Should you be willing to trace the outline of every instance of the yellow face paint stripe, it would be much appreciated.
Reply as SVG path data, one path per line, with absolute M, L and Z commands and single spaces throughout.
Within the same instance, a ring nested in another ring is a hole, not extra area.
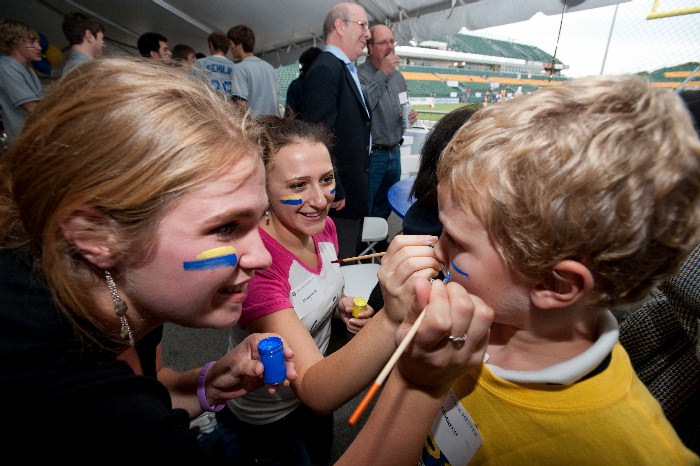
M 202 252 L 195 257 L 198 259 L 204 259 L 209 258 L 226 255 L 234 254 L 237 252 L 233 246 L 222 246 Z

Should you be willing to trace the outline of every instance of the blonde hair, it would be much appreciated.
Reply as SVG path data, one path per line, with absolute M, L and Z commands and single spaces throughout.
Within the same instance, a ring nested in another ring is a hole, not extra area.
M 94 268 L 77 253 L 61 232 L 61 223 L 76 210 L 85 207 L 93 208 L 108 220 L 94 224 L 94 236 L 116 238 L 113 245 L 127 265 L 148 261 L 155 248 L 155 232 L 160 219 L 188 192 L 219 176 L 222 167 L 230 167 L 246 157 L 261 157 L 263 138 L 259 125 L 201 82 L 184 73 L 172 73 L 172 69 L 158 61 L 126 58 L 111 58 L 92 61 L 69 75 L 52 88 L 27 119 L 21 134 L 0 161 L 0 178 L 5 181 L 0 196 L 0 247 L 29 246 L 44 273 L 57 301 L 67 316 L 88 333 L 95 331 L 111 336 L 118 330 L 114 320 L 96 315 L 90 287 L 105 286 L 103 272 Z
M 592 304 L 604 306 L 630 303 L 643 298 L 655 284 L 676 270 L 682 260 L 700 239 L 700 143 L 684 104 L 672 91 L 652 87 L 643 78 L 633 76 L 583 78 L 547 88 L 481 109 L 460 129 L 445 150 L 438 165 L 439 183 L 449 190 L 456 202 L 470 206 L 489 234 L 492 242 L 511 269 L 524 279 L 534 283 L 551 273 L 552 265 L 569 258 L 584 263 L 593 274 L 595 284 L 589 299 Z
M 14 20 L 0 20 L 0 55 L 9 55 L 15 47 L 28 41 L 32 42 L 39 39 L 38 33 L 28 25 L 20 21 Z

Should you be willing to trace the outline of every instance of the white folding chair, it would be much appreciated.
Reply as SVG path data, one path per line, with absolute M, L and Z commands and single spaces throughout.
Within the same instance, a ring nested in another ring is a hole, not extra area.
M 364 217 L 361 242 L 367 243 L 367 247 L 358 255 L 362 255 L 377 252 L 374 248 L 377 244 L 379 242 L 387 239 L 388 235 L 388 225 L 387 220 L 381 217 Z M 373 258 L 371 262 L 375 262 Z
M 343 274 L 345 283 L 345 288 L 344 295 L 354 297 L 361 296 L 367 300 L 378 281 L 377 274 L 381 264 L 373 263 L 361 263 L 357 264 L 345 265 L 339 268 Z
M 405 135 L 403 138 L 403 141 L 400 147 L 400 156 L 409 155 L 413 152 L 412 151 L 413 138 L 414 137 Z

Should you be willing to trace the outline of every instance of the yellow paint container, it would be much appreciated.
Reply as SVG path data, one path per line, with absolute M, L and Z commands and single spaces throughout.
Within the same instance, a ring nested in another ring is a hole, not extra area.
M 365 298 L 361 297 L 355 297 L 353 301 L 353 306 L 352 313 L 353 317 L 358 318 L 360 313 L 366 310 L 367 306 L 367 302 Z

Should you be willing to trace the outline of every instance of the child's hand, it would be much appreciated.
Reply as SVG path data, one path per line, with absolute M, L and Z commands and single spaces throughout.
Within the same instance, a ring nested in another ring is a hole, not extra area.
M 343 296 L 338 305 L 338 316 L 344 323 L 348 331 L 355 334 L 367 323 L 374 313 L 374 309 L 369 305 L 367 305 L 366 309 L 357 316 L 359 317 L 354 317 L 352 313 L 353 309 L 353 297 Z
M 401 323 L 415 300 L 414 284 L 417 279 L 426 279 L 435 277 L 443 269 L 443 264 L 436 259 L 432 245 L 437 241 L 438 237 L 427 235 L 396 235 L 392 241 L 381 261 L 381 267 L 378 276 L 384 300 L 384 308 L 391 320 L 397 324 Z

